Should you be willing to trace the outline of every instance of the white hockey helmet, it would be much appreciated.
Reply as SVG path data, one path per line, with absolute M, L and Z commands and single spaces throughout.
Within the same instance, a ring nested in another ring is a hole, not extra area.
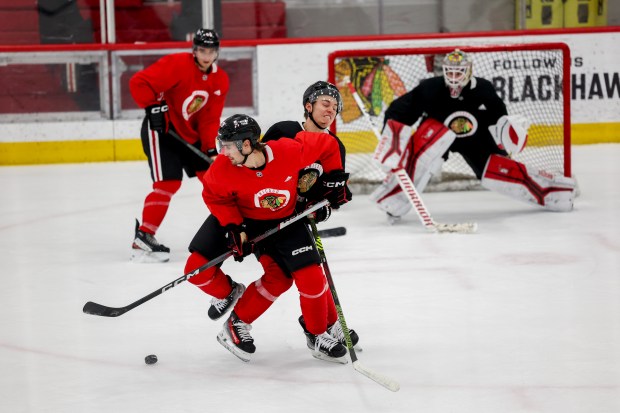
M 457 99 L 460 95 L 463 89 L 470 81 L 472 73 L 472 61 L 469 55 L 459 49 L 455 49 L 454 51 L 447 54 L 444 58 L 442 64 L 444 80 L 446 85 L 450 90 L 450 96 Z

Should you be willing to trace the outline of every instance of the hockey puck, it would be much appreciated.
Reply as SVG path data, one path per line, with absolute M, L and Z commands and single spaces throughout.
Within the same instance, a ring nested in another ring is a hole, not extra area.
M 157 363 L 158 359 L 156 355 L 152 354 L 145 357 L 145 363 L 149 365 Z

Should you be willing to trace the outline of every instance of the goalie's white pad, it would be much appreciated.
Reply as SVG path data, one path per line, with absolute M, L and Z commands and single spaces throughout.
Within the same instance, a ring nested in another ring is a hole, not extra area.
M 390 173 L 384 180 L 369 196 L 371 200 L 375 201 L 380 209 L 389 214 L 395 217 L 400 217 L 406 214 L 412 208 L 411 204 L 399 185 L 398 180 L 395 174 Z
M 498 147 L 504 150 L 510 155 L 520 153 L 527 144 L 528 134 L 530 123 L 528 119 L 520 115 L 503 115 L 495 125 L 489 126 L 489 130 Z
M 372 161 L 387 173 L 399 167 L 401 160 L 411 138 L 413 128 L 389 118 L 385 126 L 382 136 L 373 154 Z
M 386 130 L 390 131 L 383 136 L 387 140 L 383 143 L 393 148 L 398 146 L 401 150 L 401 156 L 397 164 L 394 164 L 396 150 L 379 152 L 383 154 L 379 159 L 384 159 L 383 165 L 391 171 L 402 167 L 412 179 L 418 192 L 422 193 L 429 182 L 433 172 L 440 171 L 443 160 L 442 156 L 448 149 L 456 137 L 455 133 L 436 120 L 429 118 L 421 123 L 413 135 L 407 138 L 406 146 L 402 146 L 406 136 L 412 128 L 390 119 L 386 125 Z M 408 198 L 402 191 L 395 176 L 390 173 L 383 182 L 370 196 L 378 204 L 379 208 L 393 216 L 399 217 L 405 215 L 411 208 Z M 398 145 L 392 144 L 397 136 Z
M 481 182 L 482 186 L 519 200 L 540 205 L 549 210 L 566 212 L 573 210 L 573 201 L 575 194 L 576 183 L 574 179 L 557 174 L 552 174 L 542 170 L 537 171 L 532 168 L 508 158 L 497 155 L 491 155 L 485 168 Z
M 440 171 L 443 163 L 443 156 L 448 150 L 456 138 L 456 134 L 441 123 L 431 118 L 428 118 L 421 123 L 412 137 L 405 153 L 407 157 L 401 160 L 401 164 L 405 170 L 409 173 L 418 192 L 423 192 L 429 181 L 433 173 Z

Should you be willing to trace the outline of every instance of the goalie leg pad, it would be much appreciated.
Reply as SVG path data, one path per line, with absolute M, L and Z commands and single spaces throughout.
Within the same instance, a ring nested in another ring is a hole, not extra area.
M 404 168 L 412 179 L 414 184 L 419 192 L 423 192 L 431 177 L 433 172 L 440 170 L 443 159 L 442 157 L 453 143 L 456 137 L 455 133 L 448 129 L 441 123 L 431 118 L 427 118 L 419 127 L 411 138 L 403 155 L 401 163 Z
M 386 178 L 370 195 L 370 199 L 376 202 L 378 207 L 385 212 L 396 217 L 400 217 L 409 212 L 412 207 L 406 195 L 402 191 L 401 187 L 399 186 L 397 177 L 393 174 L 389 174 Z
M 574 179 L 543 171 L 535 171 L 523 164 L 508 158 L 497 155 L 491 155 L 485 168 L 481 183 L 483 187 L 509 196 L 516 199 L 531 203 L 537 204 L 549 210 L 565 212 L 572 210 L 575 193 L 576 183 Z
M 384 171 L 388 172 L 399 167 L 402 158 L 411 138 L 412 127 L 401 123 L 392 119 L 388 119 L 381 138 L 373 154 L 372 160 Z

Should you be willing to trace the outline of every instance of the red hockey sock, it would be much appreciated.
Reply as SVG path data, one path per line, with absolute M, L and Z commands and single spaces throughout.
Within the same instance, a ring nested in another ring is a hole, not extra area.
M 214 266 L 199 273 L 188 280 L 191 283 L 195 285 L 203 291 L 208 294 L 219 299 L 222 299 L 226 297 L 231 293 L 232 289 L 231 283 L 228 276 L 218 267 Z M 186 263 L 185 270 L 186 274 L 209 262 L 207 259 L 197 252 L 193 252 L 188 259 Z
M 300 294 L 300 302 L 302 314 L 305 320 L 306 328 L 310 333 L 317 335 L 324 333 L 327 328 L 327 307 L 326 298 L 327 284 L 324 275 L 319 265 L 312 265 L 293 272 L 293 278 Z
M 146 196 L 144 203 L 142 218 L 142 223 L 139 230 L 152 234 L 156 233 L 166 214 L 172 197 L 179 189 L 181 185 L 181 180 L 168 180 L 166 181 L 158 181 L 153 183 L 153 191 Z
M 259 260 L 265 272 L 261 278 L 248 286 L 248 287 L 237 303 L 234 310 L 240 319 L 246 323 L 250 324 L 266 311 L 280 295 L 286 291 L 291 287 L 293 282 L 292 278 L 288 277 L 272 258 L 266 255 L 262 255 Z
M 325 293 L 327 305 L 327 324 L 330 325 L 330 326 L 338 321 L 338 315 L 334 300 L 330 290 L 328 289 Z

